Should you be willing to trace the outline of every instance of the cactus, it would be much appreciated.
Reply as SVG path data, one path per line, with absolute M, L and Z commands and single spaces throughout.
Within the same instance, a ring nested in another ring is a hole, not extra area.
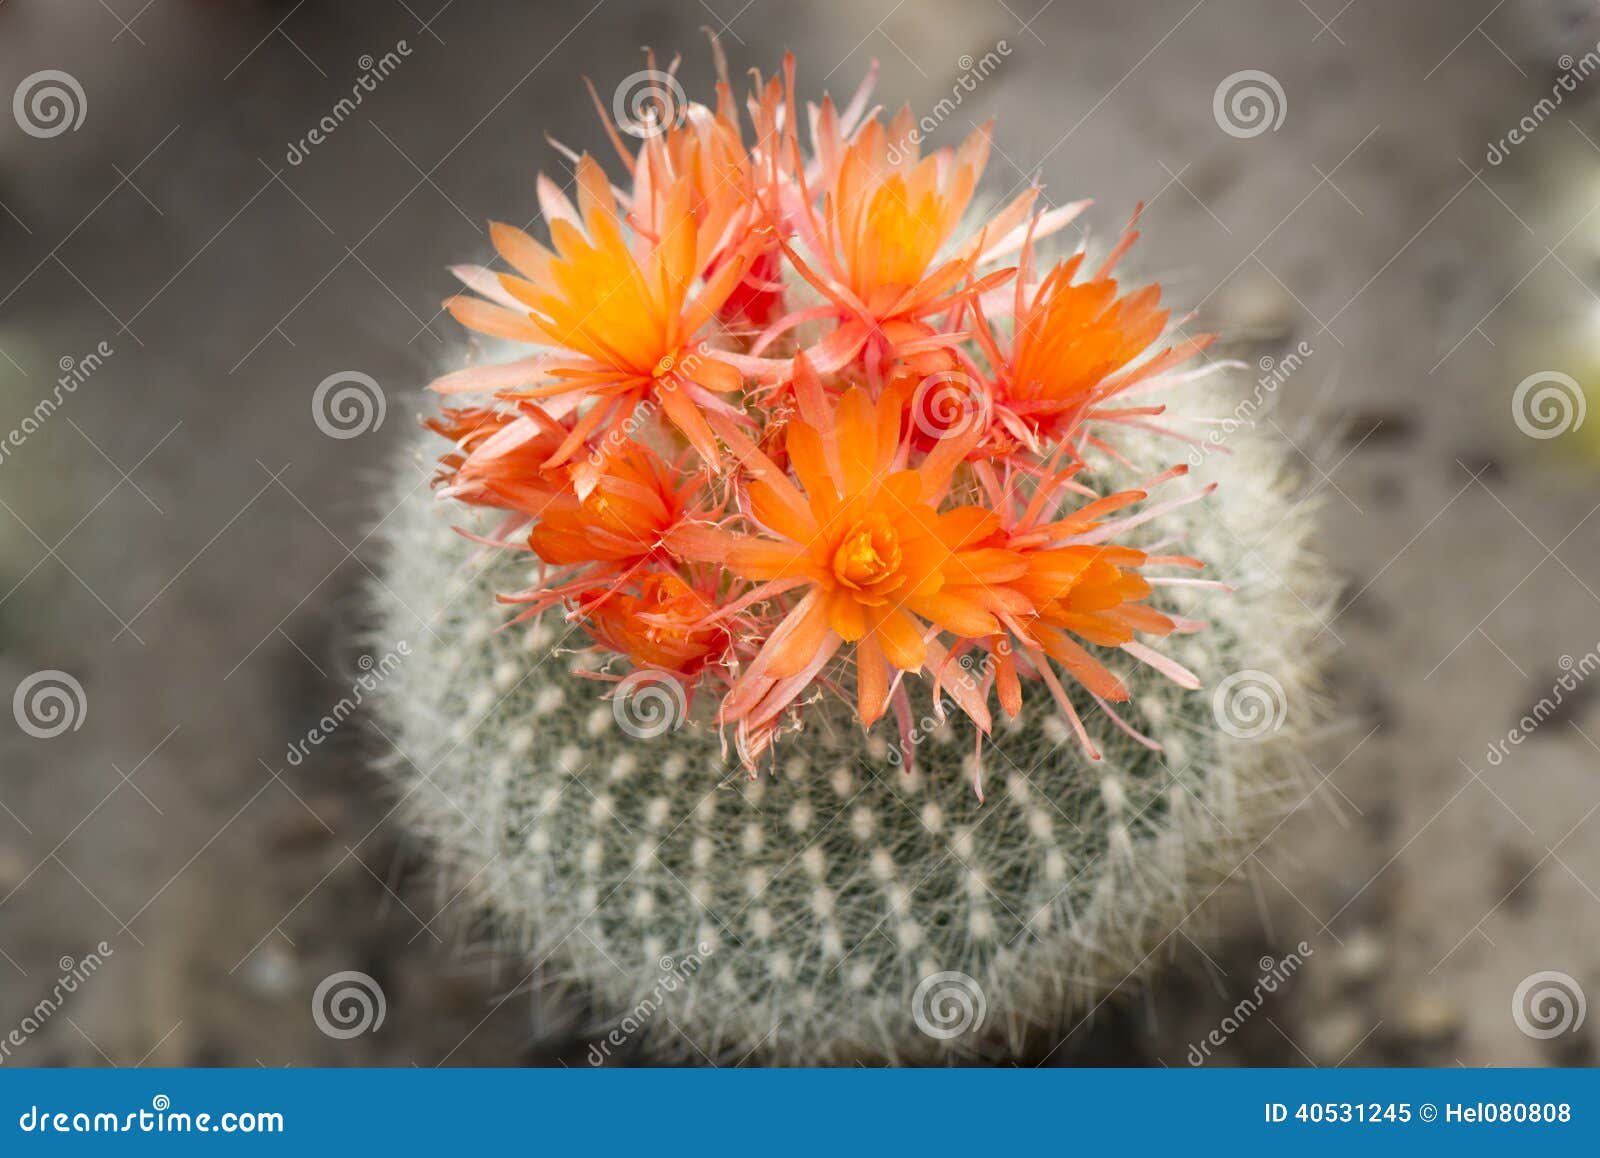
M 1094 730 L 1104 759 L 1090 760 L 1047 697 L 1031 696 L 1018 719 L 999 722 L 983 757 L 988 790 L 981 804 L 972 787 L 972 726 L 963 718 L 921 721 L 910 767 L 892 723 L 864 732 L 842 700 L 818 701 L 754 779 L 727 753 L 702 704 L 685 705 L 672 681 L 599 684 L 581 674 L 600 662 L 556 610 L 512 629 L 494 596 L 531 582 L 533 556 L 480 548 L 451 526 L 489 530 L 482 510 L 438 506 L 407 460 L 381 528 L 388 559 L 375 590 L 375 647 L 409 639 L 413 654 L 380 687 L 375 711 L 401 754 L 388 763 L 408 821 L 466 893 L 487 908 L 545 982 L 576 981 L 594 995 L 596 1010 L 642 1025 L 663 1054 L 808 1063 L 965 1057 L 1092 1007 L 1111 989 L 1152 969 L 1175 931 L 1229 878 L 1299 797 L 1296 745 L 1317 714 L 1311 652 L 1332 591 L 1305 549 L 1312 513 L 1271 448 L 1239 433 L 1224 453 L 1191 456 L 1195 479 L 1222 483 L 1209 499 L 1176 508 L 1146 532 L 1199 554 L 1233 590 L 1161 587 L 1162 610 L 1206 619 L 1207 630 L 1170 641 L 1173 656 L 1202 678 L 1203 691 L 1186 691 L 1142 664 L 1128 673 L 1127 722 L 1162 746 L 1155 752 L 1116 727 L 1074 686 L 1074 705 Z M 1140 468 L 1172 459 L 1173 443 L 1128 430 L 1113 441 Z M 1138 475 L 1103 454 L 1092 463 L 1097 483 L 1131 485 Z

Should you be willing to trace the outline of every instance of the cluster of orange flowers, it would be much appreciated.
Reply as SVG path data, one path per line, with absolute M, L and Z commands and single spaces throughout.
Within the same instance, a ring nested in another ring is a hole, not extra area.
M 1087 203 L 1041 210 L 1036 186 L 974 224 L 966 216 L 990 149 L 987 126 L 951 148 L 921 156 L 909 111 L 885 123 L 868 105 L 871 76 L 845 107 L 806 105 L 810 152 L 803 151 L 792 59 L 780 79 L 755 77 L 743 119 L 723 66 L 714 107 L 672 100 L 678 81 L 662 73 L 662 118 L 621 127 L 641 139 L 633 149 L 600 107 L 628 180 L 618 189 L 592 156 L 575 157 L 576 203 L 544 175 L 536 188 L 550 243 L 497 223 L 491 238 L 509 273 L 471 266 L 454 270 L 475 296 L 453 296 L 445 306 L 471 330 L 537 348 L 524 358 L 452 372 L 432 384 L 440 394 L 488 396 L 427 423 L 454 443 L 439 476 L 443 495 L 506 513 L 489 543 L 532 552 L 542 564 L 536 587 L 502 596 L 534 615 L 558 607 L 611 657 L 600 679 L 646 671 L 721 700 L 715 714 L 751 768 L 821 691 L 851 696 L 864 726 L 893 711 L 908 732 L 913 682 L 950 699 L 988 735 L 991 695 L 1014 717 L 1026 683 L 1043 684 L 1092 756 L 1097 754 L 1058 673 L 1079 683 L 1117 725 L 1125 684 L 1089 646 L 1115 649 L 1192 688 L 1196 677 L 1138 639 L 1200 628 L 1152 607 L 1150 567 L 1200 568 L 1189 556 L 1150 554 L 1115 541 L 1193 494 L 1131 512 L 1147 489 L 1099 495 L 1078 477 L 1104 423 L 1150 426 L 1163 407 L 1133 400 L 1171 382 L 1208 336 L 1161 342 L 1169 324 L 1155 285 L 1125 293 L 1110 274 L 1135 237 L 1131 228 L 1097 269 L 1078 254 L 1038 273 L 1034 246 L 1073 219 Z

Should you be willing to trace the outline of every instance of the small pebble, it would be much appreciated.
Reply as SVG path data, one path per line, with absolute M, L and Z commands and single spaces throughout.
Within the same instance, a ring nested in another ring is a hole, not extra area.
M 250 957 L 242 971 L 246 985 L 256 994 L 265 998 L 279 998 L 291 992 L 295 988 L 297 971 L 294 957 L 285 946 L 268 941 Z
M 1364 1021 L 1362 1015 L 1353 1009 L 1339 1009 L 1323 1015 L 1307 1024 L 1301 1037 L 1304 1050 L 1320 1063 L 1336 1064 L 1346 1059 L 1361 1042 L 1372 1026 Z
M 1379 978 L 1387 962 L 1387 950 L 1382 938 L 1370 929 L 1359 929 L 1347 937 L 1343 946 L 1338 952 L 1335 961 L 1338 972 L 1342 980 L 1351 985 L 1366 985 Z
M 1462 1016 L 1459 1006 L 1449 997 L 1437 991 L 1420 991 L 1409 996 L 1402 1005 L 1399 1028 L 1409 1039 L 1421 1044 L 1438 1044 L 1449 1040 L 1461 1030 Z
M 1277 281 L 1264 273 L 1242 271 L 1230 281 L 1219 296 L 1218 311 L 1228 330 L 1256 340 L 1268 341 L 1281 339 L 1290 333 L 1299 316 L 1299 310 L 1292 298 Z
M 26 858 L 19 849 L 11 845 L 0 845 L 0 896 L 7 894 L 19 886 L 26 877 L 30 868 Z

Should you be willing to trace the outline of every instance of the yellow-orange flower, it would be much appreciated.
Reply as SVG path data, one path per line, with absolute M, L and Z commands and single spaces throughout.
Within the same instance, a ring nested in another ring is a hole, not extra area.
M 457 451 L 441 457 L 441 471 L 435 481 L 442 495 L 470 504 L 502 508 L 533 518 L 539 515 L 568 487 L 565 472 L 545 466 L 565 437 L 565 429 L 532 406 L 519 412 L 488 408 L 449 409 L 425 425 L 456 443 Z
M 889 698 L 891 670 L 918 671 L 929 657 L 928 639 L 936 629 L 983 636 L 1000 628 L 993 615 L 959 587 L 1015 579 L 1023 570 L 1015 555 L 976 546 L 999 527 L 996 514 L 970 505 L 940 512 L 953 472 L 972 443 L 953 440 L 940 446 L 915 468 L 905 467 L 900 433 L 904 398 L 888 391 L 875 404 L 860 387 L 849 390 L 831 411 L 814 380 L 801 373 L 800 415 L 788 425 L 786 447 L 799 487 L 729 423 L 722 431 L 754 479 L 748 486 L 750 517 L 768 533 L 757 537 L 686 524 L 670 537 L 669 546 L 682 557 L 715 563 L 759 585 L 742 602 L 804 590 L 729 692 L 721 715 L 759 736 L 846 641 L 855 645 L 858 713 L 868 726 L 883 715 Z
M 623 655 L 637 668 L 647 667 L 670 672 L 687 679 L 695 676 L 730 647 L 729 633 L 722 625 L 705 623 L 715 609 L 708 599 L 673 572 L 650 572 L 640 581 L 637 593 L 625 591 L 600 603 L 591 613 L 589 628 L 597 643 Z
M 495 223 L 490 230 L 494 245 L 516 273 L 494 276 L 475 268 L 459 272 L 484 298 L 456 296 L 444 304 L 462 324 L 491 335 L 555 348 L 547 357 L 521 364 L 523 385 L 502 395 L 517 398 L 548 398 L 575 393 L 605 401 L 579 416 L 550 465 L 569 460 L 588 437 L 605 428 L 619 429 L 640 401 L 651 398 L 708 463 L 718 463 L 717 447 L 702 410 L 726 406 L 716 396 L 740 389 L 744 376 L 726 357 L 695 342 L 744 273 L 744 258 L 724 260 L 713 275 L 704 276 L 719 239 L 694 219 L 692 187 L 679 181 L 653 191 L 651 219 L 656 231 L 635 238 L 639 253 L 629 246 L 609 182 L 592 157 L 578 162 L 578 207 L 541 176 L 538 193 L 555 252 L 513 226 Z M 481 373 L 477 378 L 456 376 L 449 388 L 462 391 L 491 378 Z
M 549 243 L 496 223 L 491 239 L 510 272 L 470 266 L 455 270 L 471 291 L 446 305 L 469 328 L 535 347 L 518 360 L 455 371 L 433 383 L 439 393 L 492 395 L 491 405 L 448 411 L 429 425 L 456 444 L 441 458 L 440 494 L 500 514 L 479 541 L 516 549 L 520 535 L 540 564 L 535 583 L 501 599 L 525 606 L 521 619 L 558 607 L 619 661 L 675 675 L 688 695 L 712 685 L 748 768 L 825 692 L 848 694 L 866 727 L 892 711 L 911 744 L 913 673 L 927 674 L 938 714 L 948 693 L 985 737 L 991 729 L 990 692 L 1015 716 L 1026 680 L 1044 683 L 1090 754 L 1097 755 L 1064 684 L 1075 682 L 1115 724 L 1133 733 L 1112 705 L 1129 697 L 1110 648 L 1193 688 L 1194 676 L 1141 641 L 1201 626 L 1152 607 L 1152 590 L 1164 583 L 1212 583 L 1153 571 L 1199 562 L 1123 546 L 1124 533 L 1200 493 L 1117 512 L 1147 499 L 1144 487 L 1102 497 L 1078 480 L 1100 444 L 1088 422 L 1120 422 L 1161 430 L 1143 396 L 1203 372 L 1167 372 L 1210 342 L 1204 335 L 1161 344 L 1170 324 L 1156 285 L 1126 292 L 1111 273 L 1136 236 L 1131 227 L 1092 274 L 1080 254 L 1035 277 L 1033 247 L 1085 209 L 1086 201 L 1035 212 L 1036 187 L 978 221 L 967 216 L 990 150 L 989 127 L 925 157 L 909 110 L 883 122 L 871 104 L 872 73 L 844 106 L 797 104 L 792 57 L 739 106 L 718 49 L 715 107 L 686 102 L 673 70 L 647 70 L 642 123 L 615 125 L 595 98 L 625 174 L 615 190 L 595 160 L 575 154 L 576 203 L 542 175 L 536 187 Z M 969 656 L 990 656 L 975 678 Z
M 1056 440 L 1068 437 L 1086 418 L 1141 420 L 1162 412 L 1162 405 L 1107 409 L 1104 403 L 1200 352 L 1213 340 L 1210 334 L 1187 338 L 1139 362 L 1166 330 L 1169 312 L 1160 307 L 1161 287 L 1155 283 L 1124 294 L 1109 273 L 1138 236 L 1130 229 L 1105 262 L 1087 280 L 1076 280 L 1085 257 L 1081 252 L 1054 266 L 1030 297 L 1026 292 L 1027 250 L 1013 305 L 1013 337 L 1009 352 L 1003 351 L 987 325 L 978 325 L 976 337 L 995 369 L 995 390 L 1005 426 L 1032 432 L 1037 439 Z
M 1045 516 L 1059 505 L 1078 466 L 1045 473 L 1027 502 L 1011 509 L 1002 497 L 1005 527 L 988 544 L 1005 550 L 1021 561 L 1021 573 L 987 594 L 1006 631 L 982 642 L 993 658 L 993 678 L 1002 708 L 1013 718 L 1020 710 L 1022 699 L 1019 666 L 1044 682 L 1092 759 L 1100 757 L 1050 665 L 1051 659 L 1101 702 L 1110 717 L 1122 724 L 1107 702 L 1127 701 L 1129 695 L 1121 679 L 1077 641 L 1120 649 L 1186 687 L 1198 687 L 1194 674 L 1137 640 L 1137 635 L 1165 636 L 1197 625 L 1162 613 L 1145 602 L 1154 591 L 1153 583 L 1138 570 L 1153 564 L 1199 569 L 1203 564 L 1187 556 L 1154 555 L 1108 541 L 1170 508 L 1202 497 L 1206 490 L 1174 499 L 1142 513 L 1113 520 L 1107 517 L 1150 497 L 1145 489 L 1120 491 L 1092 501 L 1058 519 Z M 1186 467 L 1176 467 L 1151 480 L 1150 487 L 1186 473 Z M 992 494 L 999 489 L 987 464 L 980 469 Z
M 552 504 L 530 535 L 530 544 L 543 561 L 557 565 L 577 565 L 596 562 L 627 563 L 638 561 L 658 550 L 668 531 L 680 521 L 686 501 L 700 488 L 697 478 L 680 479 L 659 456 L 645 448 L 635 446 L 609 462 L 593 489 L 581 500 L 568 493 Z

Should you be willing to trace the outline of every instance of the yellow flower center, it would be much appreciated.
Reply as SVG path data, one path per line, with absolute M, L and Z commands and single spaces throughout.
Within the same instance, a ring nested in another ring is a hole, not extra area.
M 875 596 L 898 587 L 903 577 L 898 574 L 902 561 L 902 553 L 898 535 L 887 517 L 875 513 L 857 522 L 842 539 L 833 556 L 833 572 L 836 579 L 845 586 Z

